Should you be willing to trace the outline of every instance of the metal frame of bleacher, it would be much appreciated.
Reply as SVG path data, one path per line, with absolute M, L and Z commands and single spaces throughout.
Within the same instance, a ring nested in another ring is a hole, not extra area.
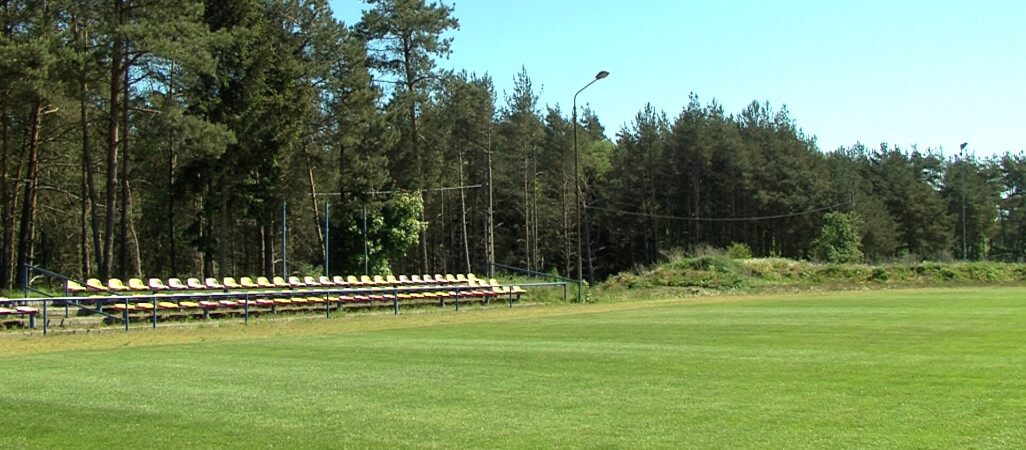
M 36 316 L 41 316 L 43 323 L 43 334 L 47 335 L 50 310 L 54 306 L 63 306 L 64 317 L 69 317 L 72 307 L 124 324 L 124 329 L 128 331 L 133 318 L 147 320 L 156 328 L 160 317 L 174 311 L 194 316 L 201 312 L 204 319 L 209 319 L 212 310 L 227 302 L 235 306 L 222 308 L 227 314 L 238 313 L 248 323 L 251 313 L 278 313 L 278 298 L 304 298 L 302 305 L 314 306 L 302 309 L 313 311 L 323 310 L 327 318 L 347 305 L 360 304 L 390 305 L 398 315 L 401 304 L 425 304 L 436 301 L 444 308 L 448 299 L 454 300 L 455 310 L 459 312 L 461 299 L 482 298 L 485 304 L 498 297 L 507 297 L 510 308 L 526 291 L 520 286 L 498 284 L 494 279 L 484 281 L 470 275 L 446 276 L 436 275 L 388 277 L 357 278 L 358 286 L 307 287 L 299 289 L 291 281 L 286 288 L 284 278 L 276 276 L 274 281 L 257 277 L 262 283 L 253 283 L 258 291 L 238 289 L 233 291 L 213 279 L 221 291 L 205 283 L 208 289 L 200 289 L 191 279 L 182 285 L 192 284 L 196 289 L 185 288 L 186 292 L 129 290 L 119 279 L 108 280 L 108 284 L 84 282 L 42 268 L 26 265 L 23 278 L 24 299 L 0 300 L 0 308 L 7 304 L 26 305 L 39 305 L 30 316 L 30 328 L 35 328 Z M 32 274 L 42 275 L 60 281 L 64 288 L 64 296 L 52 297 L 46 292 L 30 287 Z M 541 286 L 562 285 L 564 302 L 567 294 L 566 282 L 526 284 L 522 286 Z M 72 295 L 69 288 L 73 284 L 92 294 L 87 297 Z M 148 304 L 141 311 L 149 315 L 132 314 L 134 306 Z M 161 303 L 176 304 L 178 308 L 162 308 Z M 308 301 L 314 297 L 325 299 L 312 305 Z M 341 276 L 330 277 L 324 276 L 320 280 L 340 280 Z M 421 285 L 412 284 L 411 279 L 421 279 Z M 125 290 L 112 290 L 107 285 L 121 287 Z M 43 297 L 29 297 L 30 291 Z M 197 305 L 186 308 L 181 306 L 186 303 Z M 199 306 L 206 301 L 211 307 Z M 118 314 L 109 313 L 114 308 Z

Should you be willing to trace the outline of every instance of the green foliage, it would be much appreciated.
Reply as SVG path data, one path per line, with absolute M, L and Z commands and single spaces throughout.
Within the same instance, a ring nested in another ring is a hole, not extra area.
M 751 249 L 746 243 L 738 243 L 734 242 L 728 247 L 726 251 L 727 256 L 732 259 L 749 259 L 753 257 Z
M 863 255 L 859 248 L 861 241 L 857 226 L 858 218 L 850 213 L 830 212 L 824 215 L 824 224 L 821 229 L 819 237 L 812 242 L 812 254 L 817 261 L 838 264 L 856 263 L 862 260 Z

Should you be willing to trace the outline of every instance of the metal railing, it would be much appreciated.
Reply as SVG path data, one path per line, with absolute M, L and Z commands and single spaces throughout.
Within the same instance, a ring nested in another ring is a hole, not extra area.
M 494 276 L 494 269 L 497 268 L 516 273 L 520 273 L 537 277 L 557 280 L 564 283 L 569 283 L 577 285 L 577 300 L 579 304 L 583 299 L 583 284 L 581 281 L 547 273 L 534 271 L 526 269 L 493 262 L 489 262 L 489 274 Z M 525 284 L 521 286 L 536 285 L 540 285 L 538 284 Z M 566 294 L 564 291 L 564 302 L 566 299 Z

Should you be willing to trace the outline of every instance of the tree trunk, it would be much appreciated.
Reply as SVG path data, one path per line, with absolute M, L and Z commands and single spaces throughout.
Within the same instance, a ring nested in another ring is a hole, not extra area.
M 324 256 L 326 260 L 324 232 L 321 225 L 321 219 L 319 215 L 319 210 L 316 197 L 316 188 L 312 166 L 310 159 L 309 154 L 306 150 L 305 144 L 302 148 L 307 168 L 307 177 L 310 190 L 311 202 L 314 214 L 315 230 L 318 237 L 323 256 Z
M 530 150 L 525 145 L 524 160 L 524 218 L 525 222 L 524 226 L 525 240 L 525 263 L 527 270 L 533 270 L 532 264 L 531 239 L 531 211 L 530 182 L 529 184 L 531 170 L 530 161 Z
M 38 180 L 38 149 L 43 100 L 38 98 L 33 110 L 29 145 L 27 177 L 19 232 L 17 268 L 19 283 L 24 283 L 25 269 L 25 264 L 31 264 L 33 260 L 33 248 L 36 202 L 36 188 Z
M 462 237 L 463 246 L 466 269 L 466 273 L 472 273 L 469 248 L 469 240 L 467 230 L 467 219 L 466 200 L 465 189 L 462 187 L 464 182 L 463 177 L 463 153 L 462 148 L 458 148 L 458 182 L 461 206 L 461 215 Z
M 127 105 L 129 98 L 129 72 L 127 61 L 124 72 L 124 100 L 127 106 L 123 108 L 123 126 L 124 134 L 122 138 L 121 188 L 122 200 L 120 223 L 121 232 L 120 259 L 120 272 L 124 278 L 141 276 L 141 265 L 138 247 L 138 240 L 135 232 L 132 214 L 132 204 L 131 189 L 129 181 L 129 167 L 130 159 L 128 133 L 129 128 L 129 109 Z
M 106 216 L 103 240 L 103 255 L 99 269 L 99 277 L 106 280 L 111 276 L 117 189 L 117 162 L 119 139 L 119 124 L 122 106 L 121 101 L 123 75 L 124 43 L 120 33 L 115 33 L 112 44 L 111 63 L 111 78 L 109 111 L 110 115 L 107 146 L 106 203 Z M 119 27 L 124 24 L 124 17 L 125 13 L 124 0 L 114 0 L 115 26 Z
M 492 151 L 491 132 L 489 128 L 488 142 L 488 146 L 486 150 L 487 162 L 488 205 L 487 220 L 487 229 L 486 258 L 489 264 L 488 271 L 489 277 L 494 277 L 494 270 L 492 264 L 495 264 L 495 247 L 494 224 L 494 207 L 493 184 Z
M 0 288 L 9 289 L 12 285 L 13 239 L 13 213 L 10 200 L 11 194 L 9 188 L 9 158 L 10 140 L 8 98 L 9 100 L 9 90 L 5 85 L 0 92 L 0 135 L 2 139 L 0 143 L 0 199 L 2 211 L 2 252 L 0 252 Z

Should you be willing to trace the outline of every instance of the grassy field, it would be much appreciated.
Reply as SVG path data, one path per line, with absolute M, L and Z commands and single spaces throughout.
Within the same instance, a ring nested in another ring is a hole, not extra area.
M 0 448 L 103 447 L 528 447 L 741 447 L 1024 448 L 1026 437 L 1026 288 L 1007 287 L 820 293 L 785 296 L 729 296 L 614 304 L 562 305 L 303 320 L 201 328 L 59 336 L 3 337 L 0 347 Z

